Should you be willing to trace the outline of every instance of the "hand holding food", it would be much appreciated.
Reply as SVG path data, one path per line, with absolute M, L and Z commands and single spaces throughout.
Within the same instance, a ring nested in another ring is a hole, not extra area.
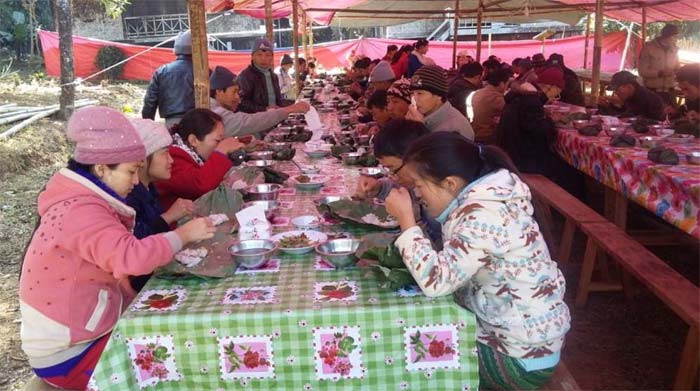
M 402 230 L 405 230 L 416 225 L 415 218 L 413 214 L 413 209 L 411 197 L 407 189 L 403 188 L 392 189 L 385 201 L 385 205 L 387 212 L 398 220 Z

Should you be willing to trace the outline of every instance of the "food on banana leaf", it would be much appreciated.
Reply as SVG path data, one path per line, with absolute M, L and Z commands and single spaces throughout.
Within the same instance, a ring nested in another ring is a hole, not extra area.
M 686 118 L 681 118 L 676 120 L 675 120 L 671 126 L 675 131 L 676 134 L 690 134 L 696 137 L 700 137 L 700 121 L 692 121 Z
M 310 182 L 311 178 L 309 176 L 305 175 L 300 175 L 296 177 L 295 176 L 296 181 L 300 183 L 306 183 Z
M 595 136 L 599 134 L 601 132 L 602 128 L 600 124 L 595 124 L 591 125 L 585 126 L 579 129 L 578 128 L 578 133 L 582 135 L 589 136 Z
M 632 125 L 633 130 L 638 133 L 645 133 L 649 131 L 649 125 L 655 124 L 657 122 L 646 118 L 638 118 Z
M 358 265 L 365 271 L 365 276 L 373 276 L 377 281 L 379 287 L 397 290 L 409 285 L 417 285 L 415 280 L 406 267 L 398 250 L 394 245 L 397 235 L 380 233 L 378 234 L 370 234 L 363 237 L 363 242 L 356 252 L 357 257 L 362 260 Z
M 353 152 L 357 151 L 354 147 L 346 145 L 335 145 L 331 147 L 331 155 L 338 159 L 341 159 L 341 155 L 344 153 Z
M 312 243 L 308 236 L 303 233 L 299 235 L 290 236 L 286 236 L 279 240 L 278 244 L 280 248 L 300 248 L 309 247 Z

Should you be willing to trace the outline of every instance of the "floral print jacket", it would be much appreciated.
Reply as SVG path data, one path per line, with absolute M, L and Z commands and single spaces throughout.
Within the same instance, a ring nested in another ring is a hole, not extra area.
M 444 248 L 438 253 L 417 226 L 404 231 L 396 241 L 396 245 L 401 252 L 404 262 L 426 295 L 432 297 L 454 294 L 456 302 L 475 313 L 478 321 L 477 340 L 506 355 L 523 359 L 544 357 L 560 351 L 566 333 L 570 327 L 570 313 L 564 301 L 565 281 L 555 262 L 551 258 L 533 215 L 530 190 L 516 175 L 506 170 L 499 170 L 470 183 L 440 217 L 445 218 L 442 228 Z

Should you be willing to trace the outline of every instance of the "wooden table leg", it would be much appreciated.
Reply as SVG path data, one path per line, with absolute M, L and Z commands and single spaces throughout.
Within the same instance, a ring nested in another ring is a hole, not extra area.
M 626 231 L 628 205 L 628 201 L 626 197 L 620 193 L 606 186 L 605 189 L 605 217 L 614 224 L 619 227 L 624 231 Z M 626 299 L 632 299 L 635 295 L 636 289 L 634 279 L 627 273 L 624 270 L 620 269 L 622 284 Z
M 676 390 L 687 390 L 692 389 L 696 380 L 698 380 L 697 376 L 700 365 L 700 330 L 695 327 L 689 327 L 689 330 L 681 356 L 679 368 L 675 379 L 673 389 Z

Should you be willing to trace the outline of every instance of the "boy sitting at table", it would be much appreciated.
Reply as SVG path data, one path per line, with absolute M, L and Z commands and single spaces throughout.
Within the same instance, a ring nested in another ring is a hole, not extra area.
M 390 171 L 388 178 L 377 179 L 366 176 L 359 177 L 355 198 L 368 199 L 376 199 L 383 201 L 392 189 L 398 186 L 403 186 L 410 189 L 413 185 L 409 177 L 403 175 L 403 164 L 402 157 L 413 141 L 430 132 L 422 123 L 409 120 L 390 120 L 385 127 L 376 134 L 373 144 L 374 155 L 383 167 Z M 432 241 L 437 245 L 441 244 L 439 227 L 434 220 L 425 219 L 421 209 L 421 219 Z

